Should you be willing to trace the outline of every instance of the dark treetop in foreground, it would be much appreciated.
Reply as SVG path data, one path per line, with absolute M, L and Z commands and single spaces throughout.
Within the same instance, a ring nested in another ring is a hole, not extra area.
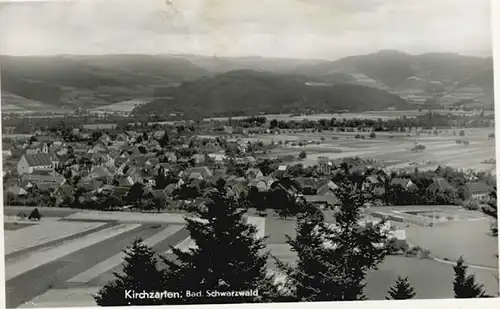
M 461 256 L 454 267 L 455 277 L 453 284 L 454 288 L 454 294 L 455 298 L 478 298 L 491 297 L 486 295 L 482 284 L 478 284 L 475 280 L 475 276 L 471 274 L 467 275 L 467 271 L 468 267 L 464 264 L 464 260 Z
M 137 305 L 158 305 L 163 303 L 158 299 L 139 299 L 135 298 L 131 299 L 125 299 L 125 291 L 133 291 L 139 293 L 143 291 L 150 292 L 161 292 L 164 290 L 163 281 L 163 273 L 157 268 L 158 261 L 156 254 L 151 248 L 142 243 L 142 240 L 136 239 L 128 250 L 125 250 L 126 256 L 124 259 L 125 263 L 123 267 L 123 273 L 114 272 L 114 275 L 116 279 L 103 287 L 94 297 L 99 306 L 114 306 Z
M 267 275 L 267 262 L 269 253 L 262 250 L 266 248 L 263 240 L 256 237 L 257 230 L 255 226 L 248 224 L 243 216 L 244 211 L 238 209 L 235 201 L 227 195 L 226 191 L 220 183 L 217 188 L 210 192 L 206 203 L 198 208 L 195 212 L 196 218 L 187 219 L 187 226 L 192 239 L 196 242 L 196 247 L 186 252 L 173 248 L 173 252 L 176 256 L 177 261 L 163 260 L 168 266 L 166 273 L 166 285 L 170 290 L 187 291 L 235 291 L 258 290 L 259 296 L 208 298 L 203 294 L 203 297 L 178 300 L 182 303 L 186 301 L 190 303 L 234 303 L 263 302 L 272 300 L 276 291 L 273 285 L 273 279 Z
M 398 278 L 394 286 L 390 288 L 388 292 L 389 296 L 386 297 L 387 300 L 401 300 L 414 298 L 416 294 L 413 288 L 408 281 L 408 277 L 402 278 L 398 276 Z

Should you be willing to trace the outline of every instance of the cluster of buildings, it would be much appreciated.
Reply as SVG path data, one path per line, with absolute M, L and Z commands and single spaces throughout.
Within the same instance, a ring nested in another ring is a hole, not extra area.
M 309 202 L 322 207 L 332 207 L 337 203 L 335 191 L 339 185 L 332 180 L 332 175 L 339 166 L 326 157 L 319 157 L 314 175 L 292 171 L 294 167 L 277 160 L 264 170 L 262 166 L 263 160 L 270 158 L 258 147 L 254 147 L 250 142 L 223 139 L 217 136 L 199 136 L 177 141 L 164 148 L 159 141 L 165 134 L 164 130 L 141 132 L 133 131 L 117 132 L 109 128 L 110 133 L 102 133 L 102 127 L 93 128 L 91 132 L 73 132 L 79 136 L 81 141 L 68 142 L 55 135 L 45 135 L 41 132 L 26 141 L 4 145 L 4 193 L 10 195 L 6 203 L 17 199 L 26 201 L 29 192 L 35 189 L 38 194 L 45 192 L 51 197 L 50 205 L 54 206 L 74 197 L 77 190 L 91 196 L 103 193 L 114 196 L 118 200 L 125 203 L 125 197 L 135 183 L 141 183 L 145 191 L 153 197 L 168 201 L 172 199 L 173 192 L 186 184 L 195 185 L 205 182 L 215 183 L 220 178 L 224 179 L 228 186 L 228 190 L 239 197 L 246 197 L 251 187 L 255 187 L 258 192 L 281 191 L 286 195 L 292 197 L 301 195 Z M 398 185 L 408 190 L 417 186 L 408 178 L 402 178 L 380 167 L 371 169 L 362 188 L 383 195 L 387 185 Z M 473 198 L 481 199 L 489 194 L 491 188 L 482 182 L 471 182 L 467 184 Z M 435 178 L 430 185 L 431 189 L 444 191 L 454 187 L 443 178 Z M 169 181 L 162 184 L 156 183 L 160 174 Z

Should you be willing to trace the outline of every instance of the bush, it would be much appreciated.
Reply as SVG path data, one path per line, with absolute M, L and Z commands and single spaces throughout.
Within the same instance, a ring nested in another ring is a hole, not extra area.
M 410 257 L 415 257 L 419 259 L 430 259 L 431 257 L 431 253 L 429 250 L 421 248 L 422 247 L 416 246 L 406 250 L 405 255 L 405 256 Z
M 30 220 L 40 220 L 42 216 L 41 215 L 37 208 L 35 208 L 30 214 L 28 218 Z
M 355 137 L 355 139 L 360 139 L 361 137 L 361 135 L 360 134 L 356 134 Z
M 430 250 L 425 249 L 421 251 L 420 250 L 419 258 L 422 259 L 429 259 L 431 258 L 431 254 Z
M 387 241 L 386 245 L 387 253 L 391 255 L 397 255 L 404 254 L 408 251 L 409 247 L 408 243 L 405 241 L 400 241 L 394 238 L 392 238 Z
M 300 160 L 301 159 L 305 159 L 307 156 L 306 152 L 305 151 L 301 151 L 299 155 Z
M 457 145 L 458 144 L 462 144 L 462 140 L 456 140 Z
M 371 132 L 369 136 L 372 140 L 373 139 L 377 137 L 376 136 L 375 132 Z
M 478 202 L 476 201 L 467 201 L 463 203 L 463 207 L 468 210 L 476 211 L 480 210 L 480 206 Z

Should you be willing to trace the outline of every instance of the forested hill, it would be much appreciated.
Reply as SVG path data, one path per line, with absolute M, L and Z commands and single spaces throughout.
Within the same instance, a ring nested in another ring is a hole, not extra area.
M 165 100 L 159 99 L 137 108 L 134 112 L 138 114 L 151 114 L 170 113 L 176 111 L 202 116 L 229 115 L 255 115 L 259 113 L 284 113 L 314 111 L 337 111 L 341 110 L 358 111 L 375 110 L 391 108 L 402 109 L 410 108 L 407 102 L 397 96 L 385 91 L 364 86 L 349 84 L 342 84 L 315 86 L 306 85 L 307 78 L 297 75 L 276 74 L 267 72 L 259 72 L 248 70 L 240 70 L 219 74 L 213 77 L 206 77 L 183 83 L 174 90 L 167 94 L 174 99 Z

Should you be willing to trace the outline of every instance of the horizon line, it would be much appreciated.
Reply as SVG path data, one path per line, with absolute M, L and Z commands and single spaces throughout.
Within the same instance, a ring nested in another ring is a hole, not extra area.
M 209 58 L 231 58 L 235 59 L 242 58 L 255 58 L 268 59 L 291 60 L 331 61 L 335 61 L 346 58 L 356 56 L 364 56 L 387 52 L 392 52 L 409 55 L 410 56 L 418 56 L 434 54 L 449 55 L 456 55 L 460 56 L 487 59 L 493 58 L 493 52 L 491 51 L 488 56 L 481 56 L 457 52 L 448 51 L 446 52 L 434 52 L 412 53 L 407 52 L 396 49 L 379 49 L 369 53 L 359 54 L 355 54 L 339 57 L 335 59 L 330 59 L 315 57 L 287 57 L 273 56 L 251 55 L 234 56 L 228 55 L 208 55 L 192 53 L 184 53 L 180 52 L 176 53 L 144 53 L 124 52 L 102 53 L 71 53 L 37 54 L 25 54 L 21 55 L 11 54 L 4 54 L 0 52 L 0 57 L 6 56 L 9 57 L 52 57 L 85 56 L 165 56 L 193 56 Z

